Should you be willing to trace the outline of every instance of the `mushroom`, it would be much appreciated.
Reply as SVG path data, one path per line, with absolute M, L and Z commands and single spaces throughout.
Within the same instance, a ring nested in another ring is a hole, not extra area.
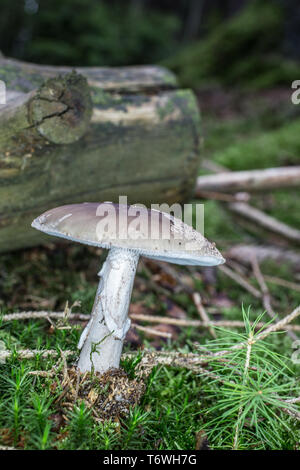
M 102 373 L 111 368 L 118 368 L 125 336 L 130 326 L 128 312 L 135 274 L 140 255 L 153 259 L 184 265 L 197 265 L 212 266 L 224 263 L 224 259 L 213 243 L 209 242 L 198 232 L 180 220 L 164 212 L 135 205 L 104 203 L 86 203 L 67 205 L 55 208 L 44 213 L 33 221 L 31 226 L 43 232 L 70 240 L 107 249 L 109 253 L 99 273 L 100 279 L 89 323 L 82 333 L 78 345 L 81 351 L 77 366 L 81 372 L 94 371 Z

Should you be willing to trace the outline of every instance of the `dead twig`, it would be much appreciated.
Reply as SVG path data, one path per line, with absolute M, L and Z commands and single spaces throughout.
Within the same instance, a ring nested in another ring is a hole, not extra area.
M 274 276 L 264 275 L 265 280 L 269 283 L 281 286 L 295 291 L 300 292 L 300 284 L 282 279 Z
M 11 314 L 2 315 L 2 321 L 6 322 L 10 321 L 19 320 L 42 319 L 50 319 L 48 318 L 57 319 L 65 319 L 65 312 L 59 312 L 37 311 L 25 311 Z M 68 315 L 69 320 L 87 321 L 91 318 L 89 314 L 73 313 Z
M 271 298 L 269 290 L 264 280 L 264 278 L 262 274 L 256 257 L 254 256 L 252 260 L 252 267 L 253 273 L 260 287 L 262 295 L 262 299 L 263 305 L 269 316 L 273 319 L 277 316 L 276 315 L 271 305 Z
M 201 327 L 206 328 L 210 327 L 231 328 L 245 328 L 245 322 L 236 320 L 231 321 L 227 320 L 209 321 L 209 322 L 198 320 L 175 319 L 168 317 L 155 315 L 137 314 L 131 314 L 130 317 L 135 320 L 142 321 L 150 323 L 162 323 L 176 326 L 189 327 L 189 326 L 196 327 Z M 296 331 L 300 331 L 300 325 L 286 325 L 284 329 L 289 330 Z M 260 329 L 264 327 L 266 323 L 260 322 L 256 323 L 256 329 Z
M 156 330 L 152 328 L 146 327 L 133 323 L 131 326 L 141 331 L 149 334 L 155 336 L 162 337 L 170 339 L 172 338 L 172 334 L 168 332 L 163 332 Z
M 201 297 L 199 293 L 197 292 L 196 292 L 192 294 L 193 300 L 198 312 L 204 323 L 205 323 L 208 325 L 207 327 L 210 333 L 213 338 L 216 338 L 216 334 L 212 326 L 209 326 L 210 320 L 207 314 L 203 305 Z
M 225 320 L 211 321 L 207 322 L 199 320 L 192 320 L 172 318 L 165 316 L 131 313 L 130 318 L 134 320 L 157 324 L 167 324 L 176 326 L 189 327 L 189 326 L 206 328 L 210 327 L 233 328 L 244 328 L 245 325 L 243 321 L 233 320 L 234 321 Z M 46 312 L 43 311 L 39 312 L 23 312 L 12 314 L 7 314 L 2 317 L 4 321 L 27 320 L 32 318 L 39 319 L 56 318 L 54 319 L 63 318 L 64 312 Z M 90 315 L 84 314 L 70 314 L 68 318 L 73 321 L 85 322 L 90 319 Z M 300 325 L 286 325 L 284 329 L 295 331 L 300 331 Z M 258 328 L 263 328 L 265 324 L 263 322 L 259 322 L 256 326 Z
M 287 403 L 291 403 L 292 404 L 296 403 L 300 403 L 300 397 L 295 397 L 297 398 L 292 398 L 285 400 Z
M 289 167 L 282 167 L 242 171 L 224 171 L 220 169 L 223 167 L 216 167 L 212 170 L 217 172 L 219 174 L 209 175 L 205 175 L 197 177 L 197 185 L 196 194 L 206 191 L 208 192 L 212 191 L 233 193 L 240 191 L 251 191 L 268 190 L 276 188 L 291 187 L 300 186 L 300 166 L 291 166 Z
M 262 294 L 262 302 L 264 307 L 270 318 L 274 319 L 276 316 L 276 314 L 272 307 L 271 296 L 268 288 L 266 284 L 263 276 L 258 262 L 256 256 L 254 256 L 252 260 L 252 265 L 253 273 L 260 287 Z M 294 332 L 288 331 L 287 333 L 293 340 L 297 340 L 298 339 L 297 334 L 296 336 Z
M 232 212 L 238 216 L 246 220 L 251 223 L 277 235 L 284 239 L 296 244 L 300 244 L 300 231 L 282 222 L 271 216 L 266 214 L 262 211 L 243 202 L 232 202 L 234 203 L 229 203 L 225 206 Z
M 300 264 L 300 254 L 293 250 L 288 250 L 278 246 L 272 245 L 256 245 L 238 244 L 233 246 L 225 253 L 225 257 L 237 260 L 241 263 L 251 265 L 251 261 L 254 255 L 256 256 L 259 262 L 269 259 L 280 262 L 285 262 L 289 263 L 296 268 L 299 268 Z
M 233 172 L 219 165 L 209 164 L 206 160 L 204 167 L 209 168 L 215 174 L 199 177 L 196 190 L 196 197 L 198 191 L 205 189 L 220 190 L 220 179 L 223 183 L 221 190 L 226 191 L 225 187 L 232 192 L 261 187 L 266 187 L 269 181 L 269 187 L 274 187 L 274 181 L 280 182 L 283 186 L 288 184 L 289 188 L 292 184 L 299 185 L 299 181 L 300 167 L 286 167 L 269 169 L 262 173 L 261 170 L 255 170 L 251 172 Z M 262 211 L 244 202 L 230 202 L 225 204 L 228 209 L 242 219 L 277 235 L 284 239 L 300 245 L 300 231 L 266 214 Z M 237 184 L 244 177 L 243 185 Z M 247 186 L 244 185 L 247 179 Z
M 22 349 L 24 350 L 18 350 L 14 352 L 8 351 L 0 351 L 0 360 L 9 358 L 15 354 L 17 354 L 18 357 L 22 359 L 30 359 L 34 358 L 38 355 L 43 358 L 59 356 L 60 352 L 56 350 L 50 349 L 51 350 L 26 349 Z M 71 350 L 64 350 L 64 355 L 66 356 L 70 356 L 76 354 L 76 352 Z
M 204 199 L 209 199 L 218 200 L 224 202 L 248 202 L 250 199 L 250 195 L 247 193 L 243 192 L 239 192 L 235 194 L 229 194 L 218 192 L 210 191 L 206 191 L 197 188 L 196 193 L 197 198 Z
M 257 298 L 261 298 L 262 296 L 261 292 L 254 287 L 243 277 L 238 273 L 232 269 L 231 270 L 228 266 L 222 265 L 218 267 L 220 271 L 235 281 L 241 286 L 255 297 Z
M 300 421 L 300 412 L 299 412 L 295 410 L 291 410 L 287 408 L 283 408 L 281 409 L 295 419 Z

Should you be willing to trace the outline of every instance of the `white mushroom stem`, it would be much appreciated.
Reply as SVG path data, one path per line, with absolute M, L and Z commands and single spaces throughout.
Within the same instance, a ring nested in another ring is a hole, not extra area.
M 130 321 L 128 317 L 128 311 L 139 255 L 136 251 L 117 248 L 111 248 L 106 260 L 99 274 L 100 279 L 94 303 L 90 321 L 83 332 L 78 343 L 78 347 L 81 351 L 78 363 L 78 369 L 82 372 L 93 371 L 102 373 L 111 368 L 118 368 L 122 351 L 123 342 L 130 325 Z

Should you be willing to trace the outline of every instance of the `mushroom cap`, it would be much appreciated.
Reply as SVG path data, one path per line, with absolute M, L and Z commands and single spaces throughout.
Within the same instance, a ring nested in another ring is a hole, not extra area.
M 31 226 L 45 233 L 85 244 L 109 249 L 115 247 L 137 251 L 143 256 L 153 259 L 184 265 L 198 265 L 211 266 L 225 263 L 224 259 L 213 243 L 209 242 L 202 234 L 180 220 L 166 213 L 136 205 L 115 204 L 111 202 L 85 203 L 61 206 L 47 211 L 35 219 Z

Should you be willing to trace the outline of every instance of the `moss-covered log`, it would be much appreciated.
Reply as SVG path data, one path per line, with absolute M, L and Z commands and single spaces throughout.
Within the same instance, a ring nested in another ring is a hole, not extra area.
M 46 209 L 66 203 L 103 200 L 117 201 L 120 195 L 128 195 L 128 202 L 155 203 L 183 202 L 193 193 L 199 160 L 199 116 L 195 96 L 188 90 L 178 90 L 173 75 L 165 69 L 157 67 L 94 68 L 79 68 L 74 71 L 68 68 L 41 66 L 0 58 L 0 80 L 6 82 L 8 105 L 0 105 L 0 252 L 36 244 L 43 240 L 42 235 L 30 228 L 31 220 Z

